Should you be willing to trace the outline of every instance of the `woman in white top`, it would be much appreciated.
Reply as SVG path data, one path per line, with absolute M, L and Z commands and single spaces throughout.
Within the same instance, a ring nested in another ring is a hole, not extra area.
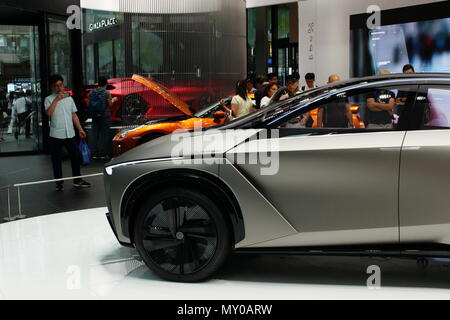
M 236 91 L 237 95 L 233 97 L 231 104 L 232 113 L 234 118 L 239 118 L 247 115 L 255 111 L 254 105 L 251 99 L 247 95 L 247 85 L 246 81 L 239 81 L 237 85 Z
M 271 84 L 267 85 L 264 91 L 264 96 L 261 101 L 261 108 L 263 108 L 267 107 L 270 103 L 271 99 L 273 96 L 278 90 L 279 89 L 277 84 L 275 84 L 269 85 Z

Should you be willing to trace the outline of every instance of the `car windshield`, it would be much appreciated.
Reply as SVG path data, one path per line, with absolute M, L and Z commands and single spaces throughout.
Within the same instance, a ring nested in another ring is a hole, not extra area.
M 201 109 L 201 110 L 194 114 L 194 117 L 201 118 L 205 115 L 212 111 L 215 107 L 217 107 L 220 102 L 215 102 L 215 103 L 205 107 Z
M 194 118 L 195 117 L 199 118 L 212 117 L 212 113 L 214 113 L 219 106 L 220 108 L 220 101 L 216 101 L 216 102 L 201 109 L 201 110 L 194 114 Z M 232 101 L 228 98 L 224 99 L 224 100 L 227 106 L 228 105 L 230 104 L 228 103 Z

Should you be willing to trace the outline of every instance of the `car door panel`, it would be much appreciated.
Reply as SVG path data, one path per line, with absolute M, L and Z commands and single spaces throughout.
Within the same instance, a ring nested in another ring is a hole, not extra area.
M 398 226 L 398 180 L 400 157 L 400 149 L 406 132 L 368 132 L 360 133 L 315 136 L 297 135 L 278 139 L 279 161 L 278 172 L 274 175 L 261 175 L 261 166 L 254 164 L 235 164 L 239 169 L 272 204 L 297 230 L 299 234 L 290 237 L 288 241 L 282 239 L 266 243 L 267 246 L 288 245 L 292 246 L 313 245 L 341 245 L 375 243 L 399 243 Z M 236 155 L 249 154 L 264 154 L 273 150 L 274 144 L 253 140 L 241 145 L 227 153 L 228 160 L 237 159 Z
M 425 243 L 450 244 L 450 197 L 446 194 L 450 188 L 450 86 L 441 83 L 421 85 L 413 114 L 415 115 L 413 124 L 406 136 L 401 158 L 399 206 L 400 238 L 402 243 Z
M 400 238 L 402 243 L 415 242 L 429 242 L 450 244 L 450 198 L 448 194 L 450 190 L 450 130 L 412 131 L 407 133 L 402 154 L 400 177 Z

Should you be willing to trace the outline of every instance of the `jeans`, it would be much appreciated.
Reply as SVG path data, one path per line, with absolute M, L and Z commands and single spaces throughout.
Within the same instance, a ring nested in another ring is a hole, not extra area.
M 26 112 L 24 113 L 18 114 L 18 119 L 21 129 L 23 125 L 24 127 L 25 125 L 25 134 L 28 138 L 30 136 L 31 132 L 31 118 L 26 119 L 30 114 L 30 112 Z
M 92 119 L 92 152 L 93 156 L 98 156 L 100 157 L 107 156 L 109 151 L 109 145 L 111 144 L 110 131 L 110 121 L 109 117 L 106 116 Z
M 57 139 L 50 136 L 50 143 L 51 155 L 53 167 L 54 178 L 59 179 L 63 177 L 62 168 L 62 147 L 65 147 L 69 155 L 71 161 L 72 173 L 73 177 L 81 176 L 80 167 L 80 155 L 77 146 L 75 138 L 67 139 Z M 80 179 L 75 179 L 74 182 L 80 181 Z

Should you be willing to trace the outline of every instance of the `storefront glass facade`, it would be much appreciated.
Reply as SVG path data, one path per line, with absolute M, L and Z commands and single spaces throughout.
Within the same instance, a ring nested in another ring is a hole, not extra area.
M 39 124 L 42 120 L 40 109 L 41 98 L 40 75 L 40 69 L 39 34 L 37 26 L 15 25 L 0 25 L 0 153 L 39 151 L 42 147 L 42 130 L 39 130 Z
M 83 37 L 85 80 L 86 85 L 94 85 L 100 76 L 111 78 L 128 78 L 135 74 L 146 76 L 162 83 L 188 103 L 195 111 L 211 102 L 235 93 L 234 84 L 246 76 L 246 33 L 245 2 L 239 0 L 211 1 L 212 10 L 186 13 L 171 13 L 159 12 L 154 7 L 155 13 L 131 13 L 133 8 L 123 7 L 124 12 L 111 12 L 83 9 L 84 23 Z M 113 120 L 118 120 L 128 116 L 124 112 L 125 107 L 120 106 L 122 110 L 113 116 Z M 175 12 L 182 12 L 176 3 L 170 3 Z M 131 93 L 125 87 L 121 92 L 125 97 Z M 152 11 L 149 6 L 146 11 Z
M 285 4 L 266 7 L 251 8 L 247 10 L 247 30 L 248 40 L 247 44 L 248 72 L 249 76 L 254 76 L 273 72 L 277 73 L 282 84 L 287 76 L 299 71 L 298 38 L 298 3 Z

